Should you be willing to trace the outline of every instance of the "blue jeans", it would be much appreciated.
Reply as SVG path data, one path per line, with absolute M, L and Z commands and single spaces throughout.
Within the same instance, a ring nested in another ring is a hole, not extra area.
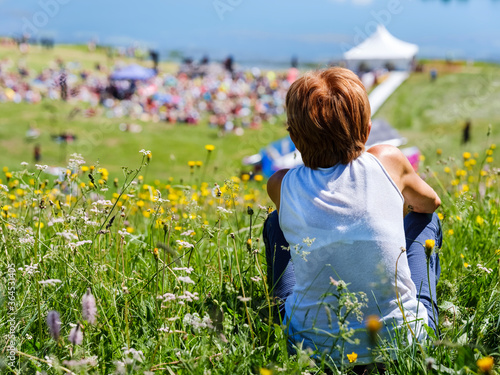
M 435 248 L 440 248 L 442 244 L 442 233 L 440 220 L 436 214 L 424 214 L 411 212 L 404 218 L 404 226 L 406 241 L 406 253 L 412 278 L 417 290 L 417 297 L 427 310 L 429 318 L 428 324 L 437 334 L 438 312 L 436 293 L 436 286 L 439 279 L 441 269 L 438 254 L 434 252 L 431 256 L 429 262 L 429 279 L 428 281 L 427 260 L 423 244 L 428 239 L 435 239 Z M 263 235 L 266 251 L 268 277 L 273 295 L 281 302 L 285 301 L 292 292 L 296 281 L 293 266 L 290 256 L 289 246 L 279 226 L 278 213 L 275 211 L 269 215 L 264 224 Z M 284 303 L 280 303 L 279 309 L 282 319 L 285 315 Z

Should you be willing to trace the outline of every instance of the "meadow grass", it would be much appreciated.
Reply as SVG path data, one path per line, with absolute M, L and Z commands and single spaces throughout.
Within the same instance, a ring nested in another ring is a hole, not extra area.
M 289 356 L 283 327 L 273 312 L 274 302 L 267 284 L 266 265 L 261 234 L 269 203 L 261 176 L 230 176 L 218 185 L 202 182 L 203 168 L 186 167 L 185 183 L 173 185 L 167 181 L 147 184 L 142 176 L 149 163 L 157 162 L 146 151 L 137 154 L 138 168 L 125 171 L 126 178 L 116 185 L 103 167 L 94 167 L 76 156 L 70 161 L 66 176 L 60 181 L 49 181 L 42 167 L 24 166 L 16 171 L 4 171 L 0 196 L 1 212 L 2 276 L 0 330 L 3 340 L 1 361 L 2 373 L 138 374 L 142 373 L 193 374 L 253 374 L 350 373 L 349 361 L 335 366 L 326 361 L 313 362 L 307 350 Z M 443 222 L 444 243 L 439 252 L 443 269 L 438 289 L 441 337 L 430 335 L 428 341 L 407 345 L 403 335 L 391 343 L 380 343 L 379 360 L 385 362 L 388 374 L 478 374 L 487 371 L 499 348 L 500 297 L 499 292 L 500 227 L 498 169 L 494 168 L 496 148 L 493 144 L 479 154 L 466 153 L 458 160 L 442 155 L 437 163 L 422 169 L 423 176 L 439 193 L 443 201 L 439 214 Z M 55 335 L 45 322 L 50 311 L 59 312 L 60 335 Z M 96 298 L 94 317 L 89 316 L 89 306 L 82 310 L 82 300 L 89 292 Z M 9 345 L 14 345 L 18 352 L 12 362 L 8 357 Z M 215 151 L 208 147 L 196 156 L 202 160 Z M 83 338 L 75 336 L 75 325 L 79 325 Z
M 292 374 L 351 373 L 348 359 L 336 365 L 324 360 L 311 361 L 311 352 L 299 349 L 296 355 L 289 355 L 284 327 L 274 312 L 275 305 L 267 282 L 262 227 L 270 205 L 263 176 L 241 173 L 241 159 L 285 134 L 280 122 L 245 132 L 244 138 L 231 135 L 221 137 L 204 123 L 193 127 L 136 121 L 144 127 L 141 134 L 120 133 L 118 123 L 130 120 L 107 119 L 103 114 L 85 119 L 81 104 L 44 101 L 38 105 L 0 103 L 0 138 L 2 171 L 0 175 L 0 243 L 2 247 L 0 297 L 0 373 L 13 374 L 143 374 Z M 438 211 L 443 223 L 444 245 L 439 251 L 442 269 L 438 290 L 441 336 L 408 345 L 403 334 L 390 343 L 379 343 L 379 355 L 389 374 L 494 374 L 499 351 L 500 299 L 499 290 L 500 214 L 499 163 L 495 144 L 500 144 L 496 107 L 498 74 L 494 66 L 478 64 L 471 66 L 442 66 L 438 80 L 431 84 L 426 74 L 413 74 L 375 115 L 386 118 L 423 151 L 419 173 L 435 188 L 444 203 Z M 32 144 L 22 140 L 30 123 L 41 129 L 42 164 L 69 167 L 59 182 L 31 162 Z M 80 140 L 64 148 L 50 141 L 50 134 L 67 130 L 77 135 Z M 473 118 L 472 143 L 460 145 L 461 128 L 467 116 Z M 83 154 L 85 164 L 77 159 L 67 162 L 73 152 Z M 45 66 L 45 55 L 40 53 L 34 69 Z M 13 361 L 9 357 L 11 346 L 15 347 Z M 76 108 L 81 110 L 75 117 L 69 114 Z M 92 65 L 94 60 L 87 57 L 85 64 Z M 96 300 L 94 309 L 88 290 Z

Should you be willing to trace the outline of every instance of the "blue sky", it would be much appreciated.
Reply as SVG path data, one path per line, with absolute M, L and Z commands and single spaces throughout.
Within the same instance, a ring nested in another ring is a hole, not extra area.
M 165 50 L 179 49 L 195 57 L 207 53 L 217 59 L 232 53 L 237 59 L 246 60 L 253 59 L 288 60 L 294 53 L 302 61 L 328 60 L 340 56 L 343 50 L 371 33 L 377 22 L 385 24 L 388 30 L 399 38 L 419 45 L 421 57 L 445 57 L 449 55 L 459 58 L 500 59 L 500 1 L 495 0 L 303 0 L 184 0 L 0 0 L 0 35 L 12 35 L 27 30 L 39 36 L 51 36 L 61 42 L 84 42 L 96 36 L 101 43 L 125 45 L 135 42 L 159 49 L 163 54 Z

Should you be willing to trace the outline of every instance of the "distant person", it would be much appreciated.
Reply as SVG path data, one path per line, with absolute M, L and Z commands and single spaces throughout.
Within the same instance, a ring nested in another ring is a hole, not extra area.
M 468 118 L 463 129 L 462 140 L 462 144 L 466 144 L 470 142 L 471 133 L 470 135 L 471 129 L 471 120 L 469 119 Z
M 34 158 L 35 162 L 40 162 L 41 160 L 41 148 L 40 144 L 37 143 L 34 147 Z
M 437 80 L 437 78 L 438 74 L 436 69 L 431 69 L 430 74 L 431 82 L 433 82 Z
M 232 56 L 228 56 L 224 62 L 224 66 L 227 71 L 231 73 L 233 72 L 233 58 Z

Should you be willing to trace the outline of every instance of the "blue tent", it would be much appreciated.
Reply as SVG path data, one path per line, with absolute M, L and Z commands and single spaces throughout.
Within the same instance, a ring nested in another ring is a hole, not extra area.
M 156 75 L 156 71 L 153 69 L 134 64 L 135 65 L 130 65 L 126 67 L 118 69 L 113 72 L 110 77 L 113 80 L 148 80 Z

